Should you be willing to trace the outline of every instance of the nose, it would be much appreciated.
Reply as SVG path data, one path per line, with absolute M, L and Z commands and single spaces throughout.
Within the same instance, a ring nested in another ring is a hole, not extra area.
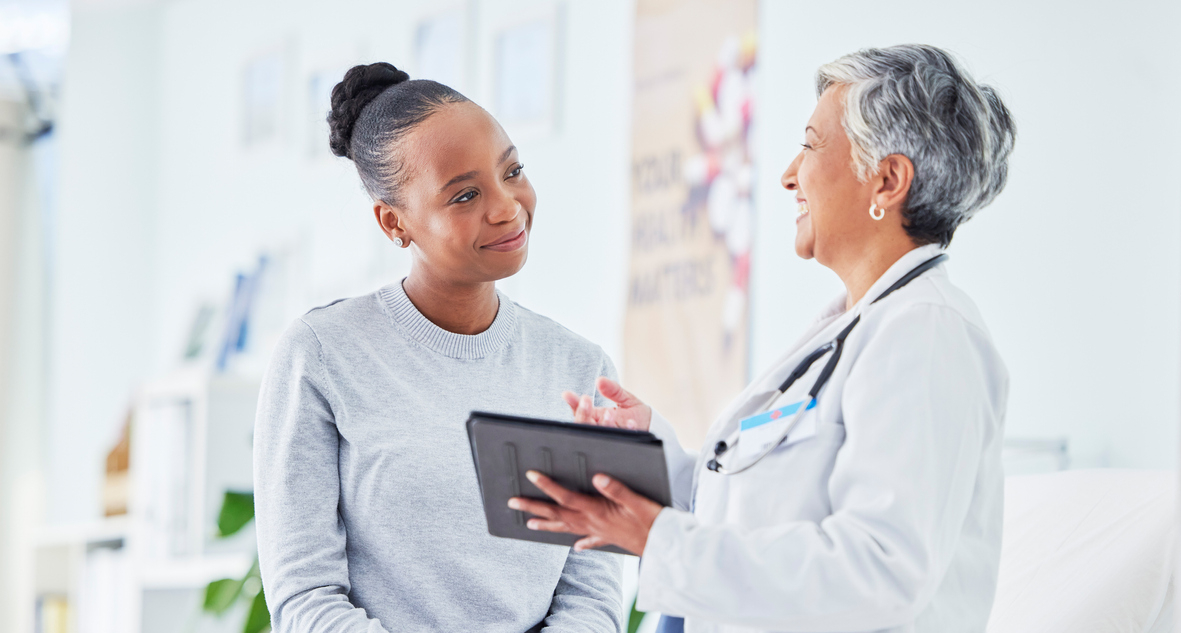
M 523 206 L 510 191 L 503 187 L 498 187 L 491 202 L 487 215 L 487 221 L 491 224 L 511 223 L 520 213 L 523 209 Z
M 799 188 L 798 177 L 798 170 L 803 157 L 803 152 L 801 151 L 788 167 L 781 177 L 781 184 L 783 188 L 789 191 L 797 191 Z

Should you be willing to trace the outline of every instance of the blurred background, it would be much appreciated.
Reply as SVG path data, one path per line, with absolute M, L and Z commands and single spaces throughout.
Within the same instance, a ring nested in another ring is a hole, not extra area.
M 528 266 L 501 286 L 515 300 L 603 346 L 643 395 L 708 421 L 743 384 L 773 363 L 841 287 L 834 274 L 793 254 L 795 203 L 777 181 L 796 153 L 815 100 L 812 78 L 817 66 L 861 47 L 920 42 L 948 48 L 1004 97 L 1018 121 L 1018 138 L 1005 193 L 956 233 L 950 274 L 978 303 L 1012 375 L 1006 463 L 1011 473 L 1073 468 L 1176 469 L 1181 404 L 1181 4 L 1173 1 L 1005 0 L 983 3 L 750 0 L 729 25 L 705 39 L 676 39 L 694 14 L 675 0 L 202 0 L 0 0 L 0 631 L 242 631 L 257 590 L 248 498 L 225 493 L 250 491 L 250 429 L 257 386 L 272 342 L 290 321 L 311 307 L 394 283 L 409 271 L 409 259 L 381 235 L 351 163 L 330 155 L 324 118 L 331 88 L 353 64 L 383 60 L 452 85 L 497 115 L 518 147 L 540 199 Z M 656 350 L 637 347 L 651 328 L 685 319 L 682 303 L 651 310 L 642 288 L 686 277 L 645 254 L 655 238 L 690 226 L 696 213 L 709 218 L 701 237 L 720 271 L 707 299 L 719 316 L 697 327 L 714 328 L 721 355 L 688 363 L 693 376 L 661 386 L 644 378 L 690 341 L 665 340 Z M 669 229 L 647 187 L 663 178 L 672 183 L 677 228 Z M 653 84 L 687 87 L 664 107 Z M 689 121 L 667 141 L 656 121 Z

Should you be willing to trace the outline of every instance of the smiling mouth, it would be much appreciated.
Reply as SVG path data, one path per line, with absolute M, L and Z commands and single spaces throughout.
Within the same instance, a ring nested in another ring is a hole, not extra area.
M 509 252 L 517 250 L 524 246 L 527 241 L 528 235 L 527 229 L 522 229 L 520 232 L 494 243 L 486 245 L 481 248 L 501 252 Z
M 798 208 L 797 209 L 798 214 L 797 218 L 797 222 L 801 220 L 809 214 L 809 209 L 807 201 L 803 200 L 797 199 Z

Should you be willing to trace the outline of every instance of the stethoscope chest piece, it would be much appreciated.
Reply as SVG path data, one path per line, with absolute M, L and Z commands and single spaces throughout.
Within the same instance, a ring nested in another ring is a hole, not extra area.
M 707 469 L 714 472 L 718 472 L 721 467 L 717 459 L 729 449 L 726 441 L 722 440 L 716 443 L 714 449 L 714 457 L 709 460 L 706 464 Z

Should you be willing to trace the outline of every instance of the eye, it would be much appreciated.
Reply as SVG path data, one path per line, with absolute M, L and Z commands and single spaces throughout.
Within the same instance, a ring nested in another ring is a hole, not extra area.
M 523 172 L 524 168 L 524 164 L 517 164 L 513 169 L 512 168 L 505 179 L 512 179 L 520 176 Z
M 804 150 L 811 150 L 813 149 L 811 145 L 807 143 L 802 143 L 801 145 Z
M 462 203 L 470 201 L 474 199 L 478 195 L 475 190 L 471 190 L 464 193 L 452 200 L 452 203 Z

